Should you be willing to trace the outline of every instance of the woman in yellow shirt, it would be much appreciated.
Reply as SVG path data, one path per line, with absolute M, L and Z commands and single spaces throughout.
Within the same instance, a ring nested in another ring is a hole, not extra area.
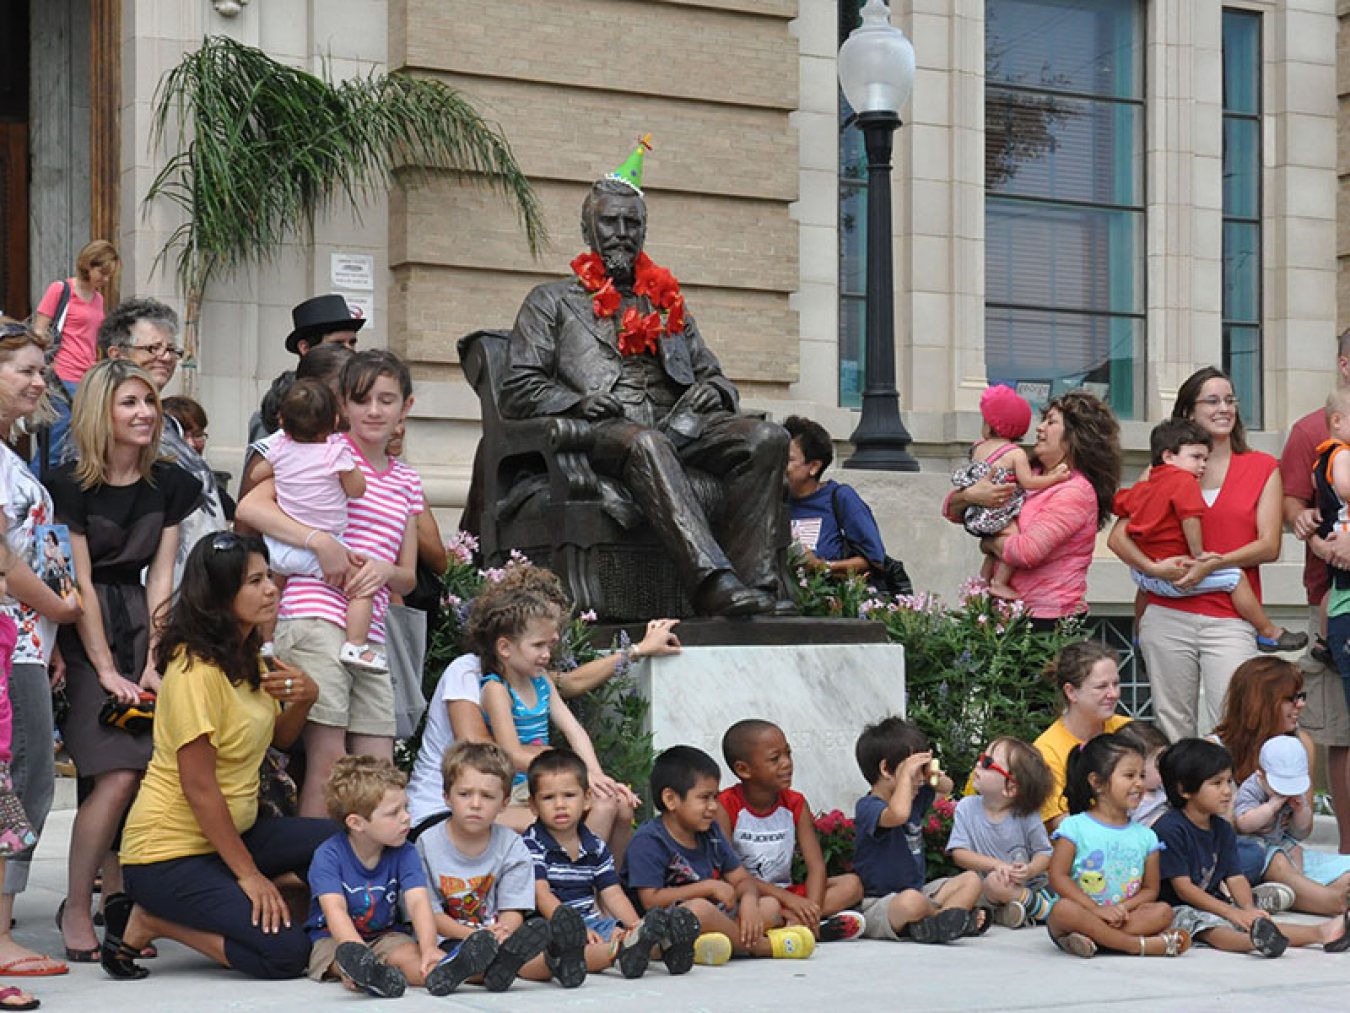
M 173 938 L 226 966 L 258 978 L 292 978 L 305 972 L 310 946 L 300 924 L 295 924 L 273 879 L 285 873 L 304 875 L 315 847 L 335 831 L 327 819 L 258 819 L 259 768 L 269 744 L 285 748 L 298 736 L 318 689 L 300 670 L 275 661 L 268 671 L 259 663 L 259 626 L 276 618 L 278 598 L 262 540 L 221 532 L 201 539 L 189 555 L 178 595 L 158 643 L 158 665 L 165 674 L 156 707 L 153 756 L 125 827 L 121 855 L 127 893 L 109 897 L 105 906 L 106 932 L 101 953 L 102 967 L 115 978 L 141 978 L 150 973 L 132 960 L 154 938 Z
M 1114 732 L 1132 719 L 1115 713 L 1120 697 L 1120 680 L 1115 653 L 1098 642 L 1082 641 L 1065 646 L 1050 664 L 1048 673 L 1065 701 L 1065 712 L 1032 743 L 1048 763 L 1055 785 L 1040 812 L 1047 829 L 1051 833 L 1069 812 L 1063 795 L 1068 757 L 1074 748 L 1103 733 Z

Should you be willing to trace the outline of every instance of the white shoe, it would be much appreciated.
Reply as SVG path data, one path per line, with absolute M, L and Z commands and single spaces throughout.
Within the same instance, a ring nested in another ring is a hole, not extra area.
M 388 674 L 389 670 L 387 660 L 383 653 L 369 645 L 359 645 L 348 642 L 343 644 L 339 654 L 339 661 L 348 667 L 358 671 L 376 674 Z
M 1292 908 L 1295 902 L 1295 892 L 1291 887 L 1285 884 L 1276 882 L 1264 882 L 1252 888 L 1252 892 L 1255 904 L 1260 910 L 1270 913 L 1276 913 L 1286 911 Z

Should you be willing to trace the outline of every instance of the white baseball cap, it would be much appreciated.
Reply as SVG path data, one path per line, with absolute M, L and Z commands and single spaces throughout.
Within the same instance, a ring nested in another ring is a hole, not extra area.
M 1311 783 L 1306 749 L 1298 738 L 1288 735 L 1279 735 L 1269 739 L 1263 744 L 1259 756 L 1259 765 L 1271 790 L 1278 794 L 1286 796 L 1302 795 L 1308 791 Z

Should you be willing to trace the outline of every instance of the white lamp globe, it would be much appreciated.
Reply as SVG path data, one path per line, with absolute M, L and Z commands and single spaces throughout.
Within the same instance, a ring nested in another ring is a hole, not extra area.
M 838 76 L 846 98 L 855 113 L 888 112 L 898 114 L 911 94 L 915 71 L 915 58 L 913 46 L 901 30 L 890 25 L 890 11 L 882 0 L 869 0 L 861 12 L 861 25 L 853 31 L 840 48 L 838 56 Z

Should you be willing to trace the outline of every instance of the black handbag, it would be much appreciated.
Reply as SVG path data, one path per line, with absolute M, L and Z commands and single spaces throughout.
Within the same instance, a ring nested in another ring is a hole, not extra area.
M 914 593 L 913 585 L 902 561 L 885 554 L 879 567 L 870 560 L 869 581 L 877 590 L 887 594 L 908 596 Z M 835 484 L 831 492 L 831 508 L 837 528 L 848 555 L 867 558 L 866 553 L 848 535 L 838 503 L 839 484 Z

